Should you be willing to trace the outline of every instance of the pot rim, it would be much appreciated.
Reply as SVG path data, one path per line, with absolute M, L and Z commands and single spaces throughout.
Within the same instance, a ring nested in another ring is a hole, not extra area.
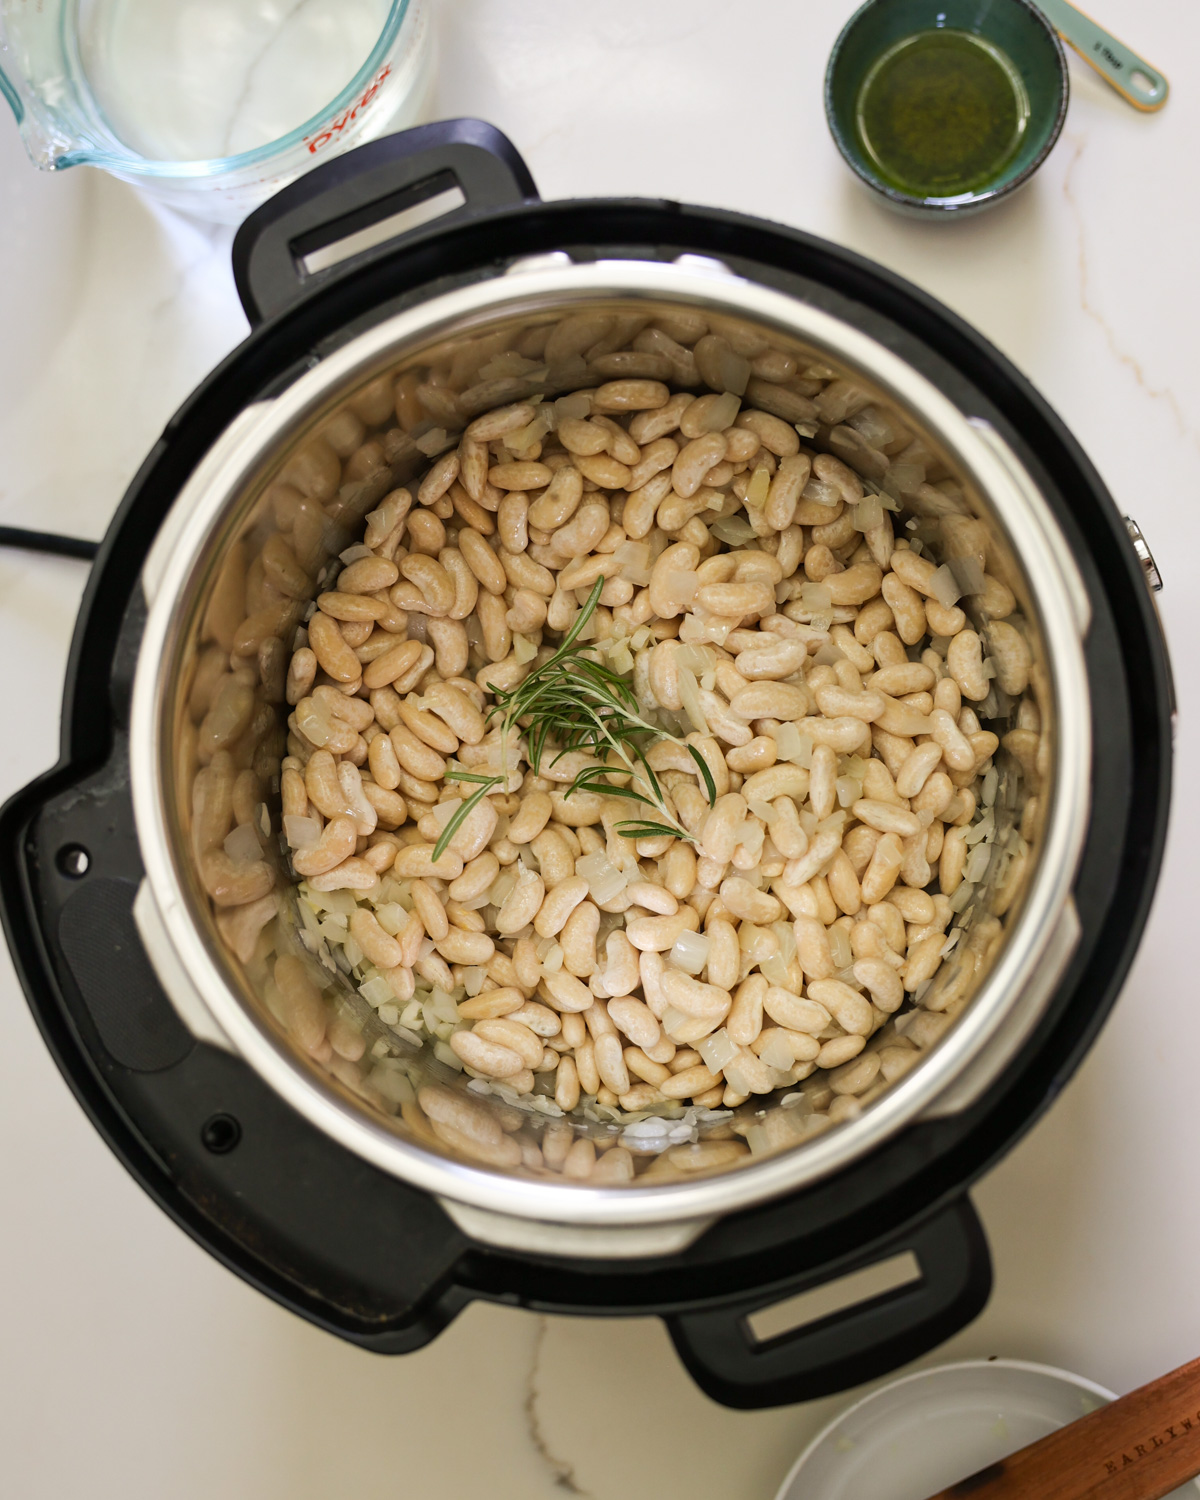
M 1049 1002 L 1078 934 L 1070 895 L 1083 846 L 1090 798 L 1091 714 L 1082 644 L 1089 613 L 1086 589 L 1051 510 L 1011 448 L 986 424 L 966 416 L 919 370 L 872 337 L 820 308 L 756 282 L 707 257 L 682 256 L 674 262 L 607 259 L 574 264 L 562 253 L 518 262 L 502 275 L 436 295 L 361 332 L 276 396 L 253 404 L 219 437 L 179 493 L 144 567 L 143 584 L 150 605 L 134 682 L 130 739 L 132 798 L 149 899 L 156 909 L 159 941 L 148 943 L 149 955 L 172 1000 L 194 1020 L 197 1003 L 211 1019 L 210 1041 L 221 1037 L 282 1097 L 325 1134 L 378 1167 L 441 1198 L 519 1220 L 612 1228 L 709 1220 L 797 1190 L 843 1169 L 919 1118 L 960 1110 L 981 1093 L 1036 1024 Z M 1024 568 L 1047 649 L 1047 668 L 1056 709 L 1053 789 L 1041 850 L 1026 896 L 991 972 L 960 1019 L 930 1054 L 859 1117 L 791 1150 L 724 1174 L 660 1186 L 593 1188 L 510 1177 L 432 1153 L 379 1125 L 332 1084 L 308 1069 L 243 999 L 189 909 L 188 889 L 167 835 L 166 769 L 172 751 L 163 712 L 183 624 L 177 607 L 218 551 L 218 535 L 250 481 L 349 384 L 368 380 L 406 348 L 443 339 L 499 317 L 548 311 L 585 300 L 641 299 L 680 303 L 773 326 L 852 367 L 903 407 L 912 409 L 994 508 Z

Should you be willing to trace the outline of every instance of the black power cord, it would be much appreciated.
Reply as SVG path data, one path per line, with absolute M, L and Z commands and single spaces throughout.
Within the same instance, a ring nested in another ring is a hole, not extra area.
M 99 549 L 99 543 L 89 540 L 7 526 L 0 526 L 0 546 L 5 546 L 90 561 L 95 558 Z

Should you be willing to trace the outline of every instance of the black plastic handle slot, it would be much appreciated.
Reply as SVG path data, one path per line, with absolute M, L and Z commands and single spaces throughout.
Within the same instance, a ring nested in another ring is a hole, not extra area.
M 502 133 L 481 120 L 463 119 L 433 123 L 381 138 L 322 164 L 286 187 L 247 218 L 235 237 L 232 254 L 235 283 L 246 315 L 254 326 L 280 313 L 317 288 L 394 249 L 397 243 L 435 223 L 439 227 L 481 211 L 537 199 L 536 185 L 519 153 Z
M 755 1409 L 820 1398 L 884 1375 L 937 1346 L 977 1316 L 988 1300 L 992 1283 L 990 1255 L 983 1229 L 969 1200 L 965 1196 L 899 1239 L 875 1246 L 869 1255 L 842 1262 L 761 1298 L 729 1304 L 715 1310 L 681 1314 L 666 1320 L 673 1343 L 690 1374 L 708 1395 L 725 1405 L 741 1409 Z M 766 1334 L 764 1314 L 788 1299 L 857 1272 L 898 1262 L 893 1288 L 775 1336 L 757 1337 L 753 1325 Z M 916 1259 L 919 1275 L 901 1271 L 909 1254 Z

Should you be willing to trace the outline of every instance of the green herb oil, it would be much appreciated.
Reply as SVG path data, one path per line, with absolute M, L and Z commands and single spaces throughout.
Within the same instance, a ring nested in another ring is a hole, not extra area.
M 1015 65 L 1001 49 L 974 34 L 951 28 L 923 30 L 894 44 L 875 62 L 862 83 L 856 103 L 856 123 L 862 147 L 883 179 L 908 195 L 923 198 L 951 198 L 979 190 L 995 180 L 1018 152 L 1030 113 L 1028 95 Z

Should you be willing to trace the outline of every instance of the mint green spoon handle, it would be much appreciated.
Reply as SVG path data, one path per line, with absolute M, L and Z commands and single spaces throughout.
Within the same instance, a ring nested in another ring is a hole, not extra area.
M 1037 4 L 1064 42 L 1069 45 L 1131 104 L 1140 110 L 1148 112 L 1160 109 L 1168 99 L 1169 85 L 1166 77 L 1067 0 L 1036 0 Z

